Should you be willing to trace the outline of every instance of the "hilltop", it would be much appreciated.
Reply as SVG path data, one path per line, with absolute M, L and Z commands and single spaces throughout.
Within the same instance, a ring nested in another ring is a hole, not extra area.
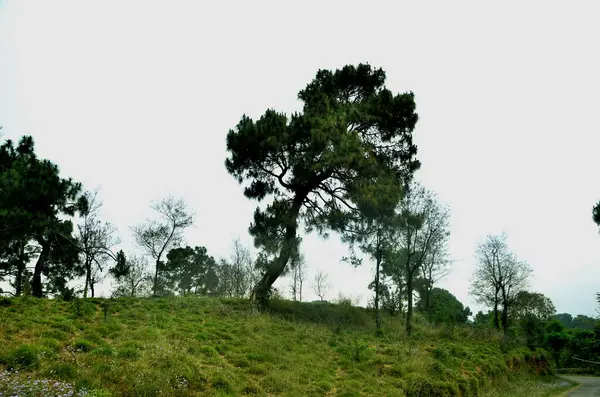
M 41 300 L 31 298 L 3 299 L 0 306 L 0 370 L 12 368 L 16 371 L 0 375 L 0 392 L 8 393 L 21 384 L 21 390 L 38 390 L 42 387 L 78 391 L 78 395 L 167 396 L 233 396 L 237 395 L 278 396 L 476 396 L 490 390 L 505 387 L 509 381 L 535 380 L 536 395 L 551 395 L 572 385 L 554 379 L 550 355 L 542 350 L 533 351 L 513 345 L 494 331 L 462 326 L 436 328 L 428 326 L 417 315 L 413 337 L 407 338 L 400 318 L 383 317 L 383 333 L 376 335 L 373 329 L 372 313 L 366 309 L 340 304 L 273 301 L 269 313 L 258 312 L 248 301 L 189 297 L 160 298 L 78 299 L 68 302 L 59 299 Z

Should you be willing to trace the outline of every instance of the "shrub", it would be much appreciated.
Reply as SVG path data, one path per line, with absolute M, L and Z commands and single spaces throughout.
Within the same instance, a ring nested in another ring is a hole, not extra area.
M 36 346 L 30 345 L 21 345 L 7 354 L 5 358 L 0 361 L 5 364 L 10 368 L 19 369 L 33 369 L 39 367 L 39 359 L 37 354 L 37 350 Z

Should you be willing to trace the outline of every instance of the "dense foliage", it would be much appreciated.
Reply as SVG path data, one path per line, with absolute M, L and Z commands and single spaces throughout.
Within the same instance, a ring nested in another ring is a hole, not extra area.
M 299 220 L 303 220 L 309 231 L 315 229 L 324 234 L 329 230 L 343 230 L 349 216 L 372 205 L 372 197 L 385 196 L 388 211 L 392 212 L 401 195 L 402 187 L 408 183 L 420 163 L 415 159 L 416 148 L 411 139 L 417 118 L 413 93 L 395 95 L 385 87 L 385 72 L 365 64 L 355 66 L 347 66 L 335 71 L 319 70 L 314 80 L 298 93 L 298 97 L 303 103 L 303 111 L 289 116 L 270 109 L 256 121 L 244 115 L 236 127 L 227 134 L 227 146 L 230 156 L 226 161 L 226 168 L 240 183 L 247 182 L 244 192 L 247 197 L 261 201 L 270 195 L 272 202 L 263 209 L 257 208 L 250 229 L 256 245 L 275 257 L 266 269 L 261 280 L 255 287 L 255 296 L 260 301 L 267 299 L 271 286 L 284 271 L 297 244 Z

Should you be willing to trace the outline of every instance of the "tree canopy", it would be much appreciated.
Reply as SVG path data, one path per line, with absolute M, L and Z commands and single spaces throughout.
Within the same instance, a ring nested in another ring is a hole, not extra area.
M 250 229 L 257 247 L 267 248 L 278 254 L 254 289 L 254 297 L 262 302 L 266 300 L 272 285 L 284 270 L 297 242 L 297 230 L 300 219 L 304 221 L 308 230 L 316 230 L 323 234 L 330 230 L 343 230 L 346 214 L 363 209 L 370 202 L 369 197 L 396 192 L 389 208 L 391 212 L 400 196 L 400 186 L 407 184 L 420 164 L 415 158 L 417 149 L 412 140 L 412 133 L 418 118 L 412 93 L 394 94 L 384 86 L 386 75 L 382 69 L 375 69 L 366 63 L 355 66 L 346 66 L 336 71 L 319 70 L 312 82 L 299 92 L 298 97 L 303 103 L 303 111 L 289 116 L 269 108 L 256 122 L 245 114 L 234 130 L 230 130 L 227 136 L 227 149 L 230 154 L 225 163 L 228 172 L 240 182 L 246 182 L 244 194 L 249 198 L 261 201 L 270 195 L 274 200 L 263 209 L 257 208 Z
M 43 297 L 42 275 L 49 278 L 49 292 L 64 290 L 67 280 L 73 276 L 76 270 L 75 265 L 78 261 L 79 250 L 73 232 L 72 221 L 63 217 L 71 217 L 77 212 L 87 210 L 87 199 L 80 195 L 82 185 L 70 179 L 60 178 L 58 166 L 48 160 L 39 159 L 35 153 L 34 142 L 32 136 L 23 136 L 16 147 L 12 140 L 5 141 L 0 147 L 0 259 L 10 256 L 12 267 L 16 267 L 17 278 L 23 282 L 24 263 L 33 257 L 29 254 L 33 252 L 38 256 L 32 277 L 32 296 Z M 33 251 L 24 248 L 35 244 Z M 19 292 L 23 286 L 18 284 L 15 289 Z

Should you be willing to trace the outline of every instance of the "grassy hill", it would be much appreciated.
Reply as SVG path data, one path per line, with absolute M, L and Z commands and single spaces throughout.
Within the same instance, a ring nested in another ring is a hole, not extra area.
M 136 396 L 233 396 L 237 395 L 276 396 L 429 396 L 523 395 L 518 385 L 529 388 L 527 395 L 551 396 L 572 385 L 553 378 L 549 355 L 543 351 L 532 352 L 525 348 L 512 346 L 493 331 L 461 327 L 431 328 L 417 320 L 414 337 L 406 338 L 400 318 L 384 318 L 382 335 L 374 335 L 372 313 L 363 308 L 325 303 L 297 303 L 286 301 L 274 301 L 270 313 L 258 313 L 247 301 L 181 297 L 154 299 L 79 299 L 72 302 L 26 298 L 0 300 L 0 395 L 34 395 L 40 391 L 41 395 Z

